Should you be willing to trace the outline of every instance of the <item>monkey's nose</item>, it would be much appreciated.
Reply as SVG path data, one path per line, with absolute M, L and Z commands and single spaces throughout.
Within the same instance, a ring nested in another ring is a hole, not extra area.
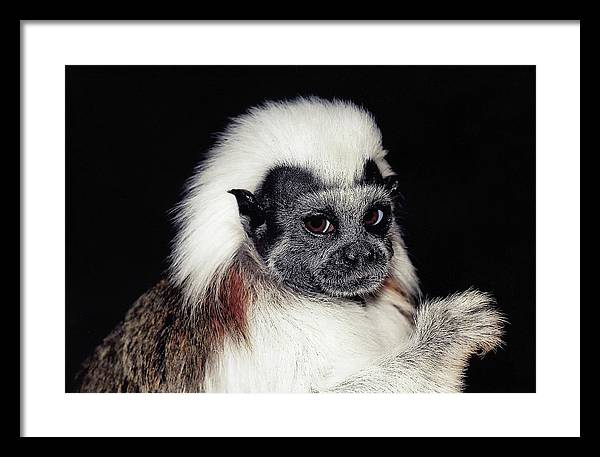
M 350 266 L 358 266 L 363 265 L 374 260 L 375 255 L 374 251 L 365 247 L 359 245 L 355 245 L 346 247 L 343 251 L 343 261 Z

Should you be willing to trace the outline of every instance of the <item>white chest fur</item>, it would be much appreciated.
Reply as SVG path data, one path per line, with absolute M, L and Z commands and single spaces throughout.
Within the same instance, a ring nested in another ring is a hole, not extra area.
M 255 303 L 249 317 L 249 344 L 245 348 L 231 341 L 226 341 L 223 353 L 212 365 L 207 378 L 205 388 L 207 392 L 303 392 L 318 391 L 334 385 L 351 374 L 369 365 L 373 360 L 394 348 L 403 347 L 412 330 L 412 326 L 406 317 L 401 314 L 395 306 L 387 302 L 371 303 L 363 307 L 354 303 L 336 304 L 313 301 L 295 303 L 275 304 L 270 299 Z

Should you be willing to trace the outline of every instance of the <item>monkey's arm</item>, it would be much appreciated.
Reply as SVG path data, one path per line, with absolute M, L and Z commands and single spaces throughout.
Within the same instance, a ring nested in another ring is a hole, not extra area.
M 404 348 L 388 356 L 381 358 L 373 365 L 351 376 L 326 391 L 332 392 L 457 392 L 462 390 L 464 373 L 469 357 L 477 352 L 481 355 L 500 346 L 502 333 L 503 316 L 493 307 L 493 299 L 487 294 L 471 290 L 445 298 L 422 303 L 417 311 L 415 319 L 415 330 L 408 345 Z

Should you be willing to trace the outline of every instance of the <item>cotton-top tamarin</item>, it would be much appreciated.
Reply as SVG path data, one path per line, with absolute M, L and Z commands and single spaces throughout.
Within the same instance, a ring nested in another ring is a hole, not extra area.
M 233 120 L 190 180 L 185 197 L 176 210 L 177 235 L 174 241 L 168 273 L 158 284 L 140 297 L 117 327 L 84 364 L 79 376 L 81 392 L 453 392 L 462 390 L 465 368 L 471 354 L 487 352 L 501 345 L 502 315 L 496 310 L 489 295 L 471 289 L 445 298 L 419 303 L 419 286 L 396 219 L 398 180 L 386 160 L 379 129 L 368 112 L 350 102 L 300 98 L 283 102 L 268 102 Z

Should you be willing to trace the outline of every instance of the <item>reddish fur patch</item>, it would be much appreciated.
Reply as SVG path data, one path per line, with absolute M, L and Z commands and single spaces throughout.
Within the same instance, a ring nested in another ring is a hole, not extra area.
M 401 296 L 405 299 L 407 300 L 409 299 L 408 295 L 402 288 L 394 278 L 390 277 L 389 277 L 383 282 L 383 287 L 388 290 L 388 291 Z
M 250 293 L 247 281 L 238 266 L 234 265 L 229 270 L 225 276 L 217 294 L 218 299 L 217 308 L 212 318 L 213 324 L 217 334 L 221 338 L 227 333 L 236 338 L 240 338 L 245 339 L 247 331 L 247 311 L 250 300 Z
M 410 296 L 393 277 L 388 277 L 383 284 L 383 288 L 393 297 L 394 295 L 398 297 L 398 301 L 393 303 L 394 305 L 402 315 L 406 317 L 410 321 L 414 324 L 414 319 L 412 305 L 412 300 Z

